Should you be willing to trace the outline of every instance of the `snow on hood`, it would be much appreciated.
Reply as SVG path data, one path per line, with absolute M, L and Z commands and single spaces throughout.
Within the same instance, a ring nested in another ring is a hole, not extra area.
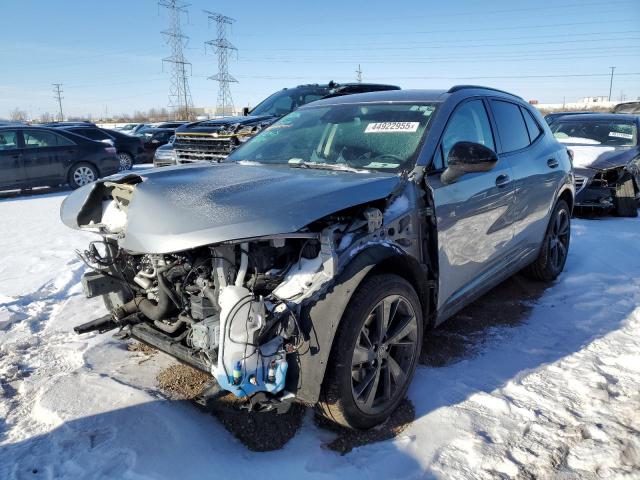
M 613 147 L 611 147 L 596 145 L 592 146 L 588 145 L 572 145 L 568 147 L 574 153 L 573 162 L 574 167 L 591 167 L 594 163 L 598 161 L 601 156 L 607 152 L 611 152 L 617 150 Z
M 292 168 L 286 165 L 240 165 L 233 163 L 201 164 L 153 170 L 139 175 L 125 174 L 109 177 L 109 181 L 142 180 L 136 186 L 127 213 L 127 224 L 124 237 L 118 241 L 122 248 L 139 253 L 168 253 L 226 241 L 275 234 L 295 232 L 312 222 L 342 209 L 388 197 L 401 180 L 398 175 L 378 172 L 356 173 L 338 171 Z M 61 206 L 61 218 L 66 225 L 77 229 L 88 211 L 101 204 L 102 180 L 74 191 Z

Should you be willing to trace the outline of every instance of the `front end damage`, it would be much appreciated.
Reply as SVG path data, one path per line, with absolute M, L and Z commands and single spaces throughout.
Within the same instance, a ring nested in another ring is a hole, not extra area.
M 575 185 L 576 191 L 575 204 L 575 208 L 582 212 L 606 213 L 616 208 L 617 202 L 617 193 L 624 182 L 634 177 L 624 165 L 606 169 L 582 168 L 575 168 Z
M 91 243 L 80 256 L 90 269 L 83 279 L 86 297 L 103 296 L 110 311 L 107 316 L 76 327 L 78 333 L 116 329 L 213 375 L 220 389 L 248 399 L 252 409 L 280 408 L 292 400 L 314 404 L 317 400 L 332 341 L 341 313 L 353 290 L 354 273 L 344 274 L 345 267 L 363 252 L 374 247 L 389 256 L 420 258 L 419 206 L 414 204 L 416 183 L 404 179 L 384 198 L 353 205 L 313 221 L 296 231 L 223 240 L 171 252 L 142 252 L 125 248 L 131 205 L 143 180 L 136 176 L 124 176 L 117 180 L 97 183 L 82 202 L 70 200 L 78 228 L 100 234 L 102 239 Z M 338 282 L 349 284 L 334 302 Z M 332 302 L 331 307 L 322 309 L 322 302 Z M 63 209 L 63 219 L 73 214 Z

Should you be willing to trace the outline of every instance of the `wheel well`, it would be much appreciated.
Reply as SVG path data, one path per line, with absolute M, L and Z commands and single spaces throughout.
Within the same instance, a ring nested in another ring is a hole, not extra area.
M 565 189 L 561 194 L 559 198 L 560 199 L 564 200 L 567 204 L 570 212 L 573 212 L 574 202 L 574 198 L 569 189 Z
M 373 275 L 385 273 L 398 275 L 410 283 L 417 293 L 421 303 L 424 323 L 426 327 L 431 326 L 432 320 L 432 298 L 430 285 L 428 279 L 426 268 L 422 267 L 417 261 L 405 255 L 394 255 L 383 260 L 379 263 L 369 272 L 365 278 Z

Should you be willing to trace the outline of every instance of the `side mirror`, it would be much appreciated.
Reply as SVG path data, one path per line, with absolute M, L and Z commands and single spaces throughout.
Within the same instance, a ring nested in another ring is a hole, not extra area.
M 242 114 L 243 112 L 243 116 L 248 116 L 249 114 L 249 107 L 243 107 Z
M 493 150 L 481 144 L 470 142 L 463 141 L 455 143 L 449 152 L 447 160 L 448 165 L 446 170 L 441 174 L 441 181 L 445 184 L 449 184 L 453 183 L 463 175 L 467 173 L 484 172 L 489 171 L 494 168 L 498 160 L 497 155 Z

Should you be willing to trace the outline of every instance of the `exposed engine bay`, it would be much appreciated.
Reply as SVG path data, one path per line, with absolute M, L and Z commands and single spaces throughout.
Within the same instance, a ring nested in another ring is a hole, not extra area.
M 401 196 L 388 206 L 387 199 L 348 208 L 313 222 L 297 232 L 226 241 L 171 253 L 138 253 L 122 248 L 120 244 L 126 229 L 129 205 L 137 187 L 134 183 L 105 181 L 98 188 L 102 195 L 99 221 L 95 209 L 80 220 L 86 223 L 79 228 L 100 234 L 104 238 L 90 243 L 87 250 L 78 253 L 90 270 L 82 279 L 86 297 L 103 296 L 110 315 L 76 327 L 77 333 L 118 329 L 213 375 L 220 388 L 251 400 L 252 408 L 269 408 L 269 402 L 279 403 L 295 395 L 285 390 L 290 355 L 298 352 L 305 340 L 305 332 L 301 325 L 301 310 L 307 302 L 316 300 L 335 277 L 343 258 L 351 257 L 373 241 L 393 249 L 414 248 L 417 242 L 407 197 Z M 389 215 L 399 217 L 391 221 Z

